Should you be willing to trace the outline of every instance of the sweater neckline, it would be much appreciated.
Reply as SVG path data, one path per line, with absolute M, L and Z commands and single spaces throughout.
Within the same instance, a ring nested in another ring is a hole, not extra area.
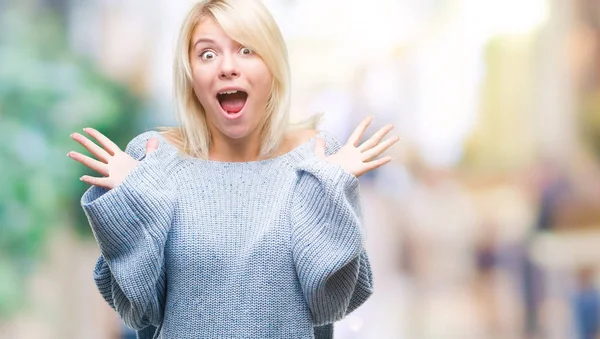
M 323 138 L 322 131 L 320 131 L 305 142 L 297 146 L 291 150 L 278 156 L 273 157 L 266 159 L 250 161 L 242 161 L 238 162 L 234 161 L 222 161 L 189 157 L 187 158 L 195 162 L 199 162 L 212 165 L 221 166 L 225 166 L 229 167 L 234 166 L 243 166 L 266 165 L 279 162 L 293 158 L 298 156 L 304 149 L 310 145 L 314 144 L 314 141 L 319 138 Z

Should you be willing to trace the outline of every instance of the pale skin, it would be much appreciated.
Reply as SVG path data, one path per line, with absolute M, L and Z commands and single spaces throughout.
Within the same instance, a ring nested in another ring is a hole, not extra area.
M 259 54 L 229 37 L 219 24 L 208 15 L 195 26 L 189 48 L 189 58 L 194 92 L 205 113 L 206 123 L 210 132 L 211 142 L 208 156 L 210 160 L 223 161 L 251 161 L 260 160 L 260 135 L 262 118 L 267 114 L 264 109 L 271 95 L 273 78 L 271 72 Z M 71 137 L 86 148 L 96 159 L 74 152 L 68 152 L 70 157 L 100 174 L 100 177 L 84 176 L 80 179 L 87 183 L 109 189 L 117 187 L 139 163 L 119 148 L 116 144 L 93 128 L 85 128 L 85 132 L 98 143 L 98 145 L 80 133 L 73 133 Z M 399 140 L 396 136 L 381 142 L 394 126 L 388 124 L 363 143 L 359 143 L 372 120 L 370 116 L 361 122 L 345 144 L 336 154 L 325 157 L 325 140 L 318 140 L 315 146 L 315 155 L 323 160 L 340 165 L 343 169 L 357 177 L 389 162 L 391 157 L 376 158 Z M 233 120 L 223 109 L 217 97 L 219 93 L 233 89 L 248 93 L 240 116 Z M 307 130 L 287 134 L 274 156 L 286 153 L 314 136 L 316 132 Z M 158 140 L 150 139 L 146 147 L 146 154 L 158 149 Z
M 394 125 L 388 124 L 380 129 L 364 142 L 360 143 L 366 130 L 372 121 L 373 117 L 367 117 L 358 125 L 347 141 L 338 152 L 329 156 L 325 156 L 325 140 L 320 138 L 315 145 L 315 155 L 321 159 L 330 163 L 340 165 L 346 172 L 358 177 L 390 162 L 393 158 L 389 156 L 377 158 L 400 139 L 396 136 L 391 137 L 382 142 L 384 138 L 392 129 Z M 80 144 L 92 154 L 95 158 L 90 157 L 74 151 L 67 153 L 69 157 L 98 173 L 101 177 L 83 176 L 79 179 L 91 185 L 111 189 L 119 185 L 140 162 L 134 159 L 122 150 L 111 140 L 98 131 L 92 128 L 85 128 L 84 132 L 97 141 L 98 145 L 85 136 L 79 133 L 71 133 L 71 138 Z M 158 139 L 150 138 L 146 145 L 146 155 L 158 149 Z

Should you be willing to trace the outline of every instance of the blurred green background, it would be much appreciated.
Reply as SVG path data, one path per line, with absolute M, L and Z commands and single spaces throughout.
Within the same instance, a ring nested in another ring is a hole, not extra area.
M 143 109 L 143 99 L 126 86 L 107 77 L 88 59 L 74 53 L 69 49 L 64 16 L 51 8 L 35 6 L 26 2 L 3 6 L 0 19 L 0 154 L 2 173 L 0 178 L 0 247 L 0 318 L 9 318 L 26 305 L 25 281 L 42 257 L 46 238 L 59 227 L 73 227 L 82 238 L 92 236 L 78 202 L 87 185 L 76 179 L 86 172 L 67 158 L 65 154 L 75 146 L 69 135 L 83 127 L 93 126 L 110 136 L 121 146 L 131 139 Z

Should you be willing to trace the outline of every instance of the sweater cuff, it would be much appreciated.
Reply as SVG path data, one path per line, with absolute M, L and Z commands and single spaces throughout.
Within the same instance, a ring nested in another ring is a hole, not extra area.
M 122 183 L 110 190 L 97 186 L 93 186 L 85 192 L 81 200 L 82 206 L 87 216 L 95 236 L 104 256 L 108 259 L 127 253 L 134 250 L 136 242 L 147 242 L 146 235 L 150 235 L 154 239 L 164 239 L 170 223 L 175 197 L 175 189 L 167 178 L 160 158 L 155 155 L 156 151 L 151 153 L 135 167 Z
M 354 175 L 345 171 L 340 165 L 328 162 L 322 159 L 315 157 L 311 157 L 301 162 L 297 167 L 298 174 L 302 171 L 312 174 L 327 187 L 336 187 L 339 185 L 343 185 L 345 191 L 348 190 L 354 190 L 358 188 L 359 184 L 359 179 Z

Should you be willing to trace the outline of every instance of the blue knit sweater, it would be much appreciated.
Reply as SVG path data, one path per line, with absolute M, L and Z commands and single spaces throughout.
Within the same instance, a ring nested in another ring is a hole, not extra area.
M 314 156 L 315 137 L 286 154 L 271 159 L 251 162 L 219 162 L 183 156 L 157 132 L 151 131 L 139 135 L 128 144 L 126 152 L 141 162 L 118 187 L 108 190 L 93 185 L 83 196 L 81 202 L 101 251 L 94 269 L 94 280 L 102 296 L 128 326 L 136 330 L 139 338 L 181 339 L 185 338 L 222 339 L 275 338 L 332 338 L 333 323 L 363 304 L 373 292 L 372 276 L 368 258 L 365 252 L 358 179 L 337 165 L 328 163 Z M 336 152 L 341 146 L 329 133 L 319 132 L 327 142 L 326 155 Z M 145 142 L 152 136 L 159 137 L 159 149 L 145 156 Z

